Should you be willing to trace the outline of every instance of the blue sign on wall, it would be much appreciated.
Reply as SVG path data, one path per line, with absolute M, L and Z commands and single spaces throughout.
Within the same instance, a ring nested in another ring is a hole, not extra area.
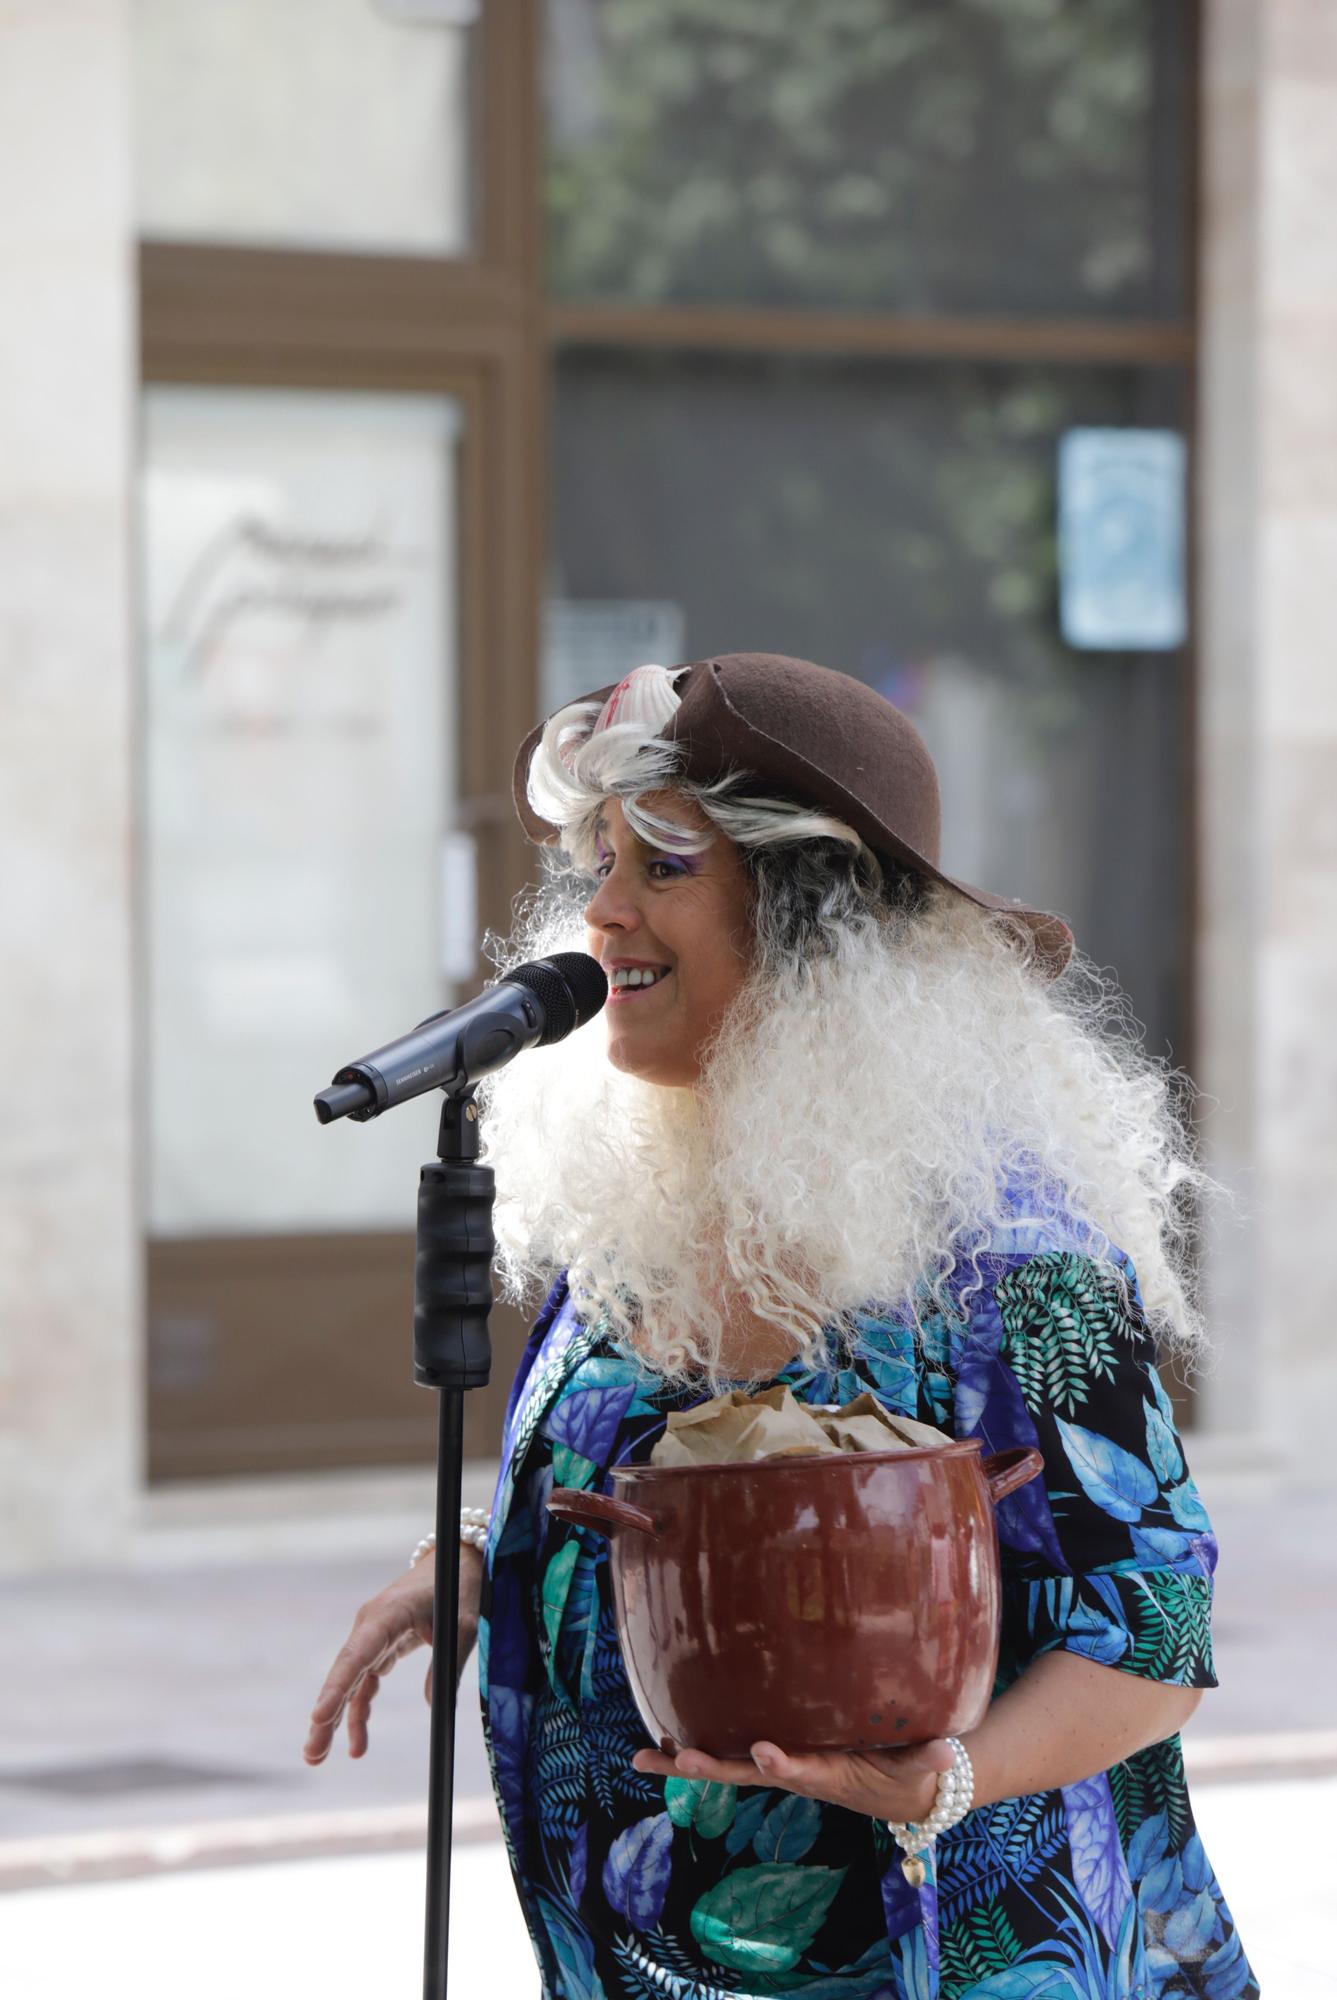
M 1146 429 L 1074 428 L 1060 439 L 1058 477 L 1060 616 L 1063 638 L 1074 648 L 1110 650 L 1171 650 L 1186 639 L 1185 518 L 1186 451 L 1183 438 L 1172 431 Z

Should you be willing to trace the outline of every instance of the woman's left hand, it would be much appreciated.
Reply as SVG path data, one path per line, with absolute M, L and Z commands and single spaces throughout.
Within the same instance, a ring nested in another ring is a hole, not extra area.
M 780 1747 L 761 1739 L 753 1745 L 750 1760 L 719 1760 L 696 1750 L 683 1750 L 675 1759 L 653 1750 L 638 1751 L 633 1759 L 634 1768 L 643 1773 L 731 1784 L 785 1789 L 873 1817 L 900 1823 L 926 1819 L 936 1801 L 937 1775 L 953 1767 L 953 1752 L 946 1740 L 936 1739 L 903 1750 L 825 1751 L 787 1755 Z

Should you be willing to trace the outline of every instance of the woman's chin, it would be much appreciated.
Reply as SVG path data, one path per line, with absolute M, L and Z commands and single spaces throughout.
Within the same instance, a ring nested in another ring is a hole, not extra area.
M 608 1059 L 612 1067 L 643 1082 L 665 1088 L 691 1088 L 697 1080 L 698 1072 L 694 1063 L 680 1052 L 655 1046 L 651 1038 L 611 1033 L 608 1045 Z

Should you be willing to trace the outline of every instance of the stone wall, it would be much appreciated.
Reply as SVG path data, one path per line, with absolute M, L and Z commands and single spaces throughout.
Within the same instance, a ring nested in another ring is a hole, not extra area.
M 133 727 L 130 578 L 131 443 L 135 371 L 126 22 L 122 0 L 0 1 L 0 544 L 0 1045 L 5 1059 L 0 1131 L 0 1559 L 6 1566 L 85 1557 L 123 1545 L 139 1485 L 141 1381 L 140 1235 L 135 1180 L 133 981 Z
M 1329 0 L 1207 0 L 1205 21 L 1201 388 L 1198 517 L 1200 562 L 1200 853 L 1198 1081 L 1218 1100 L 1205 1125 L 1210 1164 L 1242 1195 L 1247 1215 L 1219 1227 L 1207 1271 L 1222 1354 L 1203 1396 L 1205 1426 L 1220 1445 L 1234 1437 L 1271 1450 L 1277 1463 L 1304 1465 L 1306 1445 L 1323 1442 L 1337 1378 L 1325 1257 L 1337 1207 L 1337 432 L 1337 12 Z

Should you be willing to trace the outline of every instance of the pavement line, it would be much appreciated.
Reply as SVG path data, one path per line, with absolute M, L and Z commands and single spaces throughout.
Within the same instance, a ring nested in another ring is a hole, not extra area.
M 237 1818 L 160 1827 L 116 1829 L 91 1833 L 42 1836 L 0 1843 L 0 1893 L 43 1886 L 102 1881 L 197 1868 L 241 1866 L 268 1861 L 426 1848 L 426 1804 L 412 1804 L 350 1810 Z M 481 1796 L 456 1799 L 453 1815 L 453 1840 L 458 1844 L 501 1839 L 495 1800 Z
M 1326 1776 L 1337 1772 L 1337 1730 L 1311 1730 L 1196 1738 L 1190 1732 L 1183 1740 L 1184 1765 L 1189 1779 L 1197 1784 L 1281 1777 L 1300 1778 Z
M 426 1803 L 236 1818 L 161 1827 L 143 1827 L 0 1841 L 0 1893 L 44 1886 L 113 1880 L 196 1868 L 238 1866 L 278 1860 L 423 1849 L 426 1835 Z M 1184 1739 L 1187 1776 L 1196 1785 L 1326 1776 L 1337 1772 L 1337 1729 Z M 496 1804 L 490 1796 L 465 1796 L 454 1801 L 453 1839 L 460 1844 L 501 1839 Z

